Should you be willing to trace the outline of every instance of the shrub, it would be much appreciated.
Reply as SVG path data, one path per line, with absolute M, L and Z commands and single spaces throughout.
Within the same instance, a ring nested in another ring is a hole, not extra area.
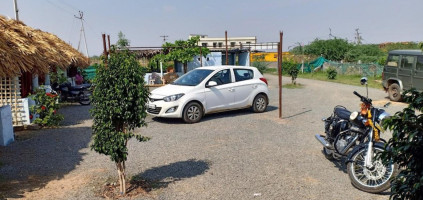
M 416 110 L 423 113 L 423 93 L 413 89 L 404 92 L 403 100 L 409 104 L 409 106 L 388 119 L 383 124 L 384 128 L 392 130 L 393 134 L 385 146 L 385 150 L 381 155 L 382 160 L 386 163 L 392 160 L 399 165 L 399 167 L 403 168 L 396 177 L 394 177 L 391 183 L 391 198 L 396 199 L 421 199 L 423 196 L 423 120 L 423 114 L 416 115 Z
M 337 73 L 336 69 L 332 67 L 328 68 L 326 72 L 327 76 L 327 78 L 332 80 L 336 79 Z
M 263 74 L 267 69 L 269 64 L 265 62 L 265 55 L 254 55 L 253 58 L 254 61 L 252 62 L 252 66 L 257 68 L 260 72 L 261 73 Z
M 58 110 L 60 106 L 59 106 L 58 102 L 59 96 L 56 94 L 46 93 L 44 88 L 45 87 L 41 86 L 32 97 L 36 104 L 30 108 L 31 113 L 32 113 L 30 117 L 31 119 L 35 114 L 38 118 L 34 119 L 34 123 L 43 126 L 58 126 L 63 119 L 64 119 L 63 115 L 57 113 Z
M 291 76 L 292 84 L 296 84 L 296 79 L 298 75 L 299 71 L 297 67 L 296 66 L 292 66 L 288 71 L 288 74 Z
M 94 88 L 92 102 L 93 107 L 91 111 L 94 119 L 92 128 L 93 130 L 93 142 L 90 148 L 101 154 L 108 155 L 112 161 L 116 164 L 120 186 L 120 192 L 125 194 L 126 190 L 125 171 L 125 161 L 127 160 L 128 152 L 127 144 L 129 139 L 135 137 L 140 141 L 147 141 L 149 138 L 138 135 L 132 132 L 136 128 L 146 126 L 145 118 L 147 117 L 146 108 L 147 100 L 149 93 L 144 81 L 144 74 L 134 54 L 127 51 L 121 51 L 111 54 L 108 60 L 108 66 L 99 66 L 96 77 L 94 80 Z

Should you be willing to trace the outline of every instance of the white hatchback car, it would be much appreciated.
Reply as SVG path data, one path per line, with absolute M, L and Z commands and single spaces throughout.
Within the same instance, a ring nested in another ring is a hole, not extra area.
M 188 123 L 196 123 L 206 114 L 224 111 L 251 107 L 254 112 L 264 112 L 267 108 L 269 102 L 267 81 L 259 71 L 255 67 L 235 66 L 209 66 L 197 68 L 187 73 L 176 80 L 171 84 L 153 90 L 150 95 L 147 107 L 147 112 L 152 115 L 159 117 L 174 118 L 181 118 Z

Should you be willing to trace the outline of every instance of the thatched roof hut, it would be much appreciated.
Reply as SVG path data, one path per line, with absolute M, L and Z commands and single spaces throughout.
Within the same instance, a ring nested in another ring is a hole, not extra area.
M 87 67 L 89 64 L 89 60 L 75 49 L 54 35 L 37 29 L 32 28 L 19 21 L 13 20 L 9 20 L 2 16 L 0 16 L 0 77 L 12 77 L 21 75 L 24 72 L 30 72 L 36 74 L 44 74 L 49 72 L 54 67 L 58 67 L 65 69 L 71 65 L 79 67 Z

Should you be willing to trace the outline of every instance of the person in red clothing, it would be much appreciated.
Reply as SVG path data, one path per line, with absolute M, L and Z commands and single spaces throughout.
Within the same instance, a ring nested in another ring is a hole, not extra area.
M 78 86 L 79 85 L 83 83 L 83 78 L 81 74 L 79 73 L 81 72 L 78 72 L 75 77 L 75 82 Z

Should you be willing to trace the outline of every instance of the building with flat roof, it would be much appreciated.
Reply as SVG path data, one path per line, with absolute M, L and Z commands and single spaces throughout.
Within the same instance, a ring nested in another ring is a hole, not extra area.
M 222 50 L 226 48 L 226 42 L 225 37 L 208 37 L 208 35 L 196 34 L 191 34 L 190 33 L 189 38 L 190 39 L 195 36 L 199 36 L 200 37 L 200 41 L 198 43 L 199 47 L 200 46 L 206 47 L 213 51 L 214 50 Z M 238 48 L 247 47 L 257 43 L 257 39 L 255 35 L 251 37 L 228 37 L 228 48 Z

